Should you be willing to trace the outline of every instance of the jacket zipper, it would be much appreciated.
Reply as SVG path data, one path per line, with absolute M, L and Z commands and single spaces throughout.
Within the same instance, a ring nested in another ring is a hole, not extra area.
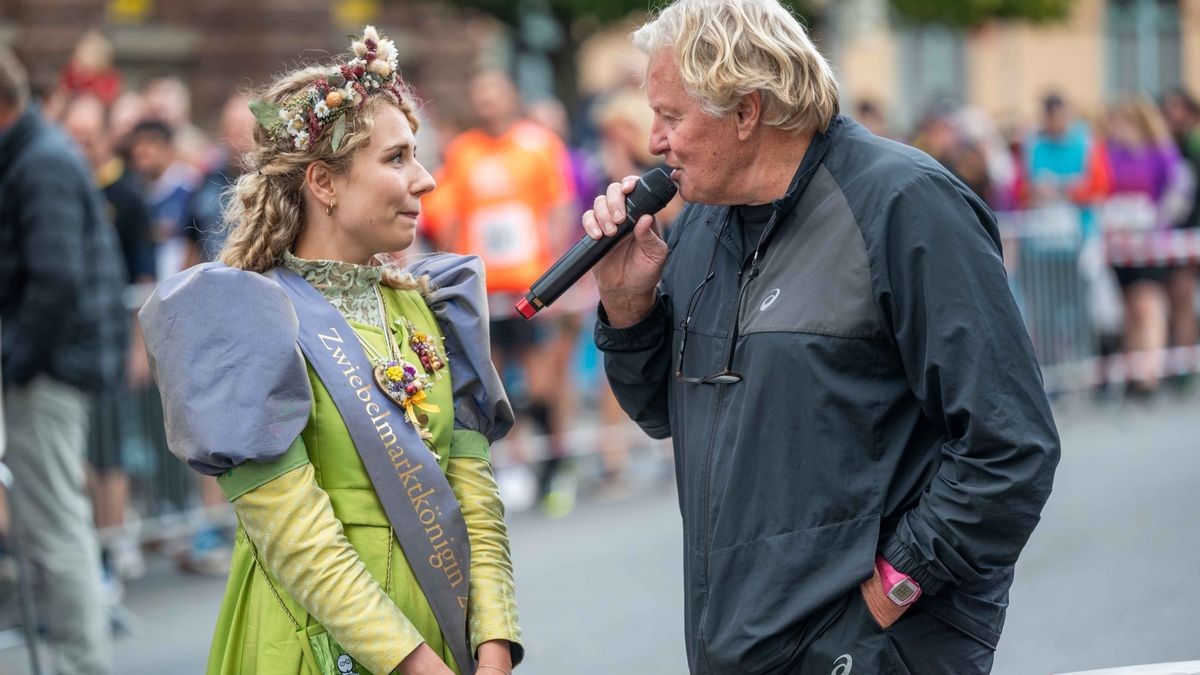
M 711 415 L 712 421 L 706 451 L 701 513 L 703 520 L 703 542 L 705 595 L 704 604 L 697 626 L 697 659 L 703 659 L 706 666 L 708 661 L 703 644 L 703 629 L 709 605 L 711 585 L 710 581 L 711 535 L 709 504 L 712 457 L 716 439 L 720 407 L 726 391 L 726 385 L 719 385 L 720 389 L 714 403 Z M 742 305 L 742 293 L 755 276 L 763 237 L 761 236 L 750 262 L 752 273 L 743 285 L 747 261 L 743 260 L 739 268 L 737 279 L 737 291 L 731 319 L 727 329 L 728 340 L 736 340 L 735 332 Z M 764 231 L 765 236 L 774 226 L 777 216 L 777 212 L 772 215 Z M 726 355 L 736 348 L 736 344 L 727 346 Z

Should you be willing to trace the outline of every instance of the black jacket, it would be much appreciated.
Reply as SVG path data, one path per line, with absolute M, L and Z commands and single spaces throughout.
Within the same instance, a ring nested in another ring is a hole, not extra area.
M 927 611 L 993 647 L 1000 636 L 1014 564 L 1049 494 L 1060 447 L 1035 357 L 1007 283 L 994 216 L 974 194 L 923 153 L 872 135 L 841 116 L 809 146 L 786 197 L 778 201 L 756 264 L 743 246 L 738 216 L 721 232 L 730 208 L 690 204 L 675 225 L 657 307 L 637 326 L 614 330 L 601 317 L 595 330 L 610 382 L 624 409 L 653 437 L 673 437 L 685 545 L 685 629 L 690 666 L 694 672 L 762 673 L 780 669 L 795 658 L 809 618 L 868 579 L 877 552 L 920 583 L 925 593 L 911 611 Z M 737 384 L 694 384 L 675 380 L 682 322 L 711 261 L 714 277 L 694 300 L 682 373 L 693 378 L 717 372 L 725 366 L 738 294 L 743 293 L 732 368 L 745 378 Z
M 91 176 L 65 136 L 41 120 L 36 109 L 30 107 L 0 141 L 0 322 L 2 338 L 3 375 L 6 381 L 23 384 L 43 373 L 85 390 L 96 390 L 112 383 L 123 365 L 121 356 L 126 339 L 126 313 L 122 305 L 125 274 L 114 228 L 105 218 L 101 198 Z

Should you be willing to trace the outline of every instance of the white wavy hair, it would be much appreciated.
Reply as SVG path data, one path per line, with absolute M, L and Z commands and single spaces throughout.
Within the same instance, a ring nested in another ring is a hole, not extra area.
M 826 59 L 820 54 L 795 16 L 775 0 L 677 0 L 656 13 L 647 23 L 631 34 L 632 44 L 649 56 L 664 48 L 673 48 L 685 89 L 700 101 L 701 108 L 710 115 L 720 116 L 733 110 L 744 95 L 754 91 L 760 92 L 764 105 L 764 124 L 787 130 L 824 132 L 839 109 L 838 84 Z

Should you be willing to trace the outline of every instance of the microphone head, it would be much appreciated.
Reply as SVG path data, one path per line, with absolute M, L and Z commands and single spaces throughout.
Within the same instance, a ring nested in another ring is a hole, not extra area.
M 640 215 L 656 213 L 667 205 L 675 195 L 678 189 L 667 173 L 660 168 L 655 168 L 642 176 L 639 180 L 636 187 L 627 197 L 632 207 L 631 212 L 635 210 Z

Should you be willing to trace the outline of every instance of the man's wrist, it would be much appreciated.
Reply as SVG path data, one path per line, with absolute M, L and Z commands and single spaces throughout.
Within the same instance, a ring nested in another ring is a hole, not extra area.
M 908 606 L 921 597 L 922 589 L 915 579 L 895 569 L 888 560 L 881 555 L 877 555 L 875 561 L 875 567 L 880 578 L 885 596 L 892 602 L 900 606 Z
M 657 301 L 657 292 L 652 289 L 648 292 L 600 292 L 601 302 L 609 326 L 618 329 L 626 328 L 636 325 L 652 311 Z

